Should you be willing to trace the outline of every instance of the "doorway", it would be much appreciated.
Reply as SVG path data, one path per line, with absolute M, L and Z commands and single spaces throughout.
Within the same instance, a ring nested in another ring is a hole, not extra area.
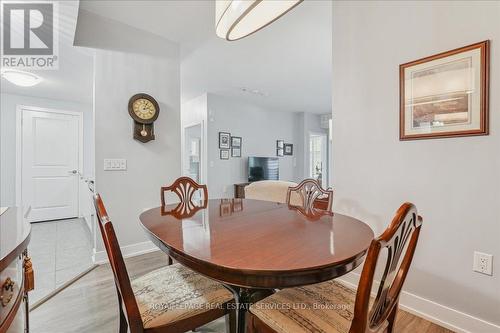
M 82 174 L 83 162 L 83 114 L 79 112 L 18 105 L 17 110 L 17 171 L 17 199 L 18 205 L 25 208 L 26 218 L 32 224 L 32 236 L 28 248 L 37 276 L 37 288 L 30 294 L 31 306 L 45 299 L 68 281 L 75 277 L 93 265 L 92 258 L 92 242 L 91 231 L 82 215 L 82 203 L 86 200 L 82 196 L 83 178 Z
M 83 147 L 82 114 L 77 112 L 55 110 L 26 106 L 18 106 L 18 112 L 21 116 L 22 137 L 21 142 L 21 198 L 21 205 L 29 209 L 27 216 L 28 222 L 34 222 L 74 218 L 79 216 L 79 178 L 81 174 L 83 159 Z
M 198 183 L 202 183 L 202 123 L 196 124 L 184 127 L 183 148 L 183 174 L 193 179 Z
M 323 188 L 328 188 L 328 139 L 326 133 L 309 133 L 309 154 L 310 152 L 309 161 L 309 177 L 318 180 Z

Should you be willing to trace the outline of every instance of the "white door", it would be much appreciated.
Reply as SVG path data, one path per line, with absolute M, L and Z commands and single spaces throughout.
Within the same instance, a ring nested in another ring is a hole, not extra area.
M 22 107 L 22 114 L 22 191 L 21 195 L 23 207 L 32 207 L 27 219 L 31 222 L 78 217 L 78 186 L 79 180 L 81 115 L 49 112 Z

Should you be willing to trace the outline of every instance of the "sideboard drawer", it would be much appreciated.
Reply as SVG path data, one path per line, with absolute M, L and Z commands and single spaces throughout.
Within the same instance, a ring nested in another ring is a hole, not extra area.
M 20 297 L 22 299 L 23 267 L 23 259 L 19 256 L 9 264 L 0 274 L 0 328 L 11 311 L 15 311 L 18 309 L 12 309 Z
M 7 329 L 6 333 L 27 333 L 26 326 L 26 320 L 27 316 L 26 311 L 26 298 L 22 297 L 24 298 L 20 301 L 22 302 L 10 325 Z

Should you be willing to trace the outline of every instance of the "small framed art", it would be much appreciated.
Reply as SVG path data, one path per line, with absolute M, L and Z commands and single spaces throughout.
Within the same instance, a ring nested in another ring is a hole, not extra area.
M 232 147 L 231 150 L 231 156 L 234 157 L 241 157 L 241 148 L 236 147 Z
M 234 147 L 241 148 L 242 143 L 242 139 L 243 138 L 239 137 L 232 136 L 231 139 L 231 146 Z
M 231 136 L 230 133 L 224 132 L 219 132 L 219 148 L 222 149 L 229 149 L 230 147 L 230 140 Z
M 276 146 L 277 149 L 283 149 L 284 147 L 284 140 L 277 140 L 276 143 L 277 143 Z
M 284 146 L 284 155 L 289 155 L 289 156 L 293 155 L 293 144 L 291 144 L 285 143 Z
M 220 159 L 223 160 L 228 160 L 229 158 L 229 149 L 221 149 L 220 152 Z
M 284 156 L 284 149 L 282 148 L 277 148 L 276 153 L 276 155 L 280 157 Z

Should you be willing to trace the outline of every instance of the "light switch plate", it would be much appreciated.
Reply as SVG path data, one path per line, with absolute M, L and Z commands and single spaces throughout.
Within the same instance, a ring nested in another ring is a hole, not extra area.
M 126 159 L 104 159 L 104 170 L 107 171 L 122 171 L 127 169 L 127 166 Z

